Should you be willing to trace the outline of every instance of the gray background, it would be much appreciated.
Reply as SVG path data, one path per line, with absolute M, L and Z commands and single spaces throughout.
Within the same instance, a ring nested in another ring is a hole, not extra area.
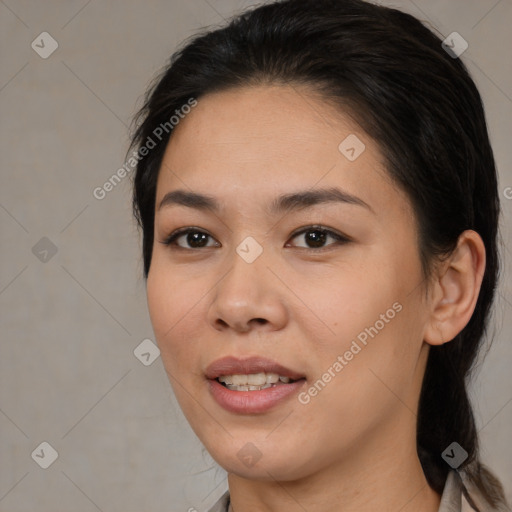
M 182 40 L 206 25 L 217 25 L 252 2 L 232 0 L 107 0 L 44 1 L 0 0 L 1 66 L 0 70 L 1 162 L 0 220 L 2 256 L 0 274 L 1 345 L 0 358 L 0 512 L 39 511 L 188 511 L 191 506 L 201 512 L 225 490 L 225 473 L 212 462 L 185 421 L 172 394 L 160 357 L 146 367 L 132 353 L 143 339 L 153 337 L 147 311 L 141 265 L 139 236 L 130 212 L 130 181 L 126 179 L 100 201 L 91 193 L 122 166 L 128 142 L 127 126 L 150 79 Z M 493 327 L 496 342 L 479 370 L 473 393 L 484 460 L 501 478 L 512 501 L 512 446 L 509 438 L 512 423 L 511 348 L 512 319 L 511 268 L 512 199 L 511 161 L 512 75 L 510 64 L 512 0 L 407 0 L 381 3 L 402 8 L 434 26 L 445 36 L 456 30 L 470 43 L 463 57 L 483 95 L 499 172 L 503 212 L 502 227 L 504 264 Z M 30 46 L 41 32 L 48 31 L 60 46 L 48 59 L 41 58 Z M 31 454 L 45 440 L 58 451 L 58 459 L 47 469 L 42 469 Z

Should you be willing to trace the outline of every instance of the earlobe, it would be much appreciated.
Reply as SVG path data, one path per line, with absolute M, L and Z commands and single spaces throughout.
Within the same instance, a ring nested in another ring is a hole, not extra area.
M 431 345 L 441 345 L 454 339 L 468 323 L 474 311 L 480 290 L 485 269 L 485 246 L 480 236 L 474 230 L 466 230 L 459 237 L 457 247 L 440 267 L 436 278 L 433 284 L 435 291 L 432 296 L 430 315 L 425 329 L 424 340 Z

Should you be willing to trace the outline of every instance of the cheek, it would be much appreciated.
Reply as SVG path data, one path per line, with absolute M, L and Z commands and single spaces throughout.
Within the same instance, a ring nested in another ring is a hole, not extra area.
M 177 271 L 170 272 L 156 265 L 151 268 L 147 281 L 147 298 L 150 317 L 164 367 L 177 400 L 182 410 L 190 423 L 194 425 L 197 412 L 197 398 L 191 401 L 191 396 L 197 394 L 197 363 L 201 356 L 201 347 L 199 329 L 201 322 L 201 304 L 200 300 L 204 295 L 205 291 L 189 281 L 182 282 Z M 182 291 L 181 286 L 185 286 L 186 291 Z
M 359 303 L 360 309 L 353 303 L 346 309 L 337 329 L 337 339 L 323 345 L 316 365 L 317 371 L 313 384 L 319 380 L 327 383 L 324 389 L 321 382 L 317 387 L 322 390 L 311 401 L 318 400 L 315 408 L 324 420 L 346 425 L 350 431 L 359 432 L 375 426 L 386 417 L 398 412 L 406 406 L 413 411 L 415 406 L 414 399 L 419 377 L 418 359 L 422 346 L 421 309 L 413 298 L 393 302 L 395 294 L 387 296 L 380 295 Z
M 382 330 L 381 315 L 385 315 L 384 320 L 394 319 L 396 312 L 392 305 L 403 300 L 402 288 L 406 288 L 398 276 L 393 262 L 370 255 L 350 264 L 338 265 L 334 268 L 328 268 L 306 272 L 307 279 L 298 280 L 295 275 L 294 281 L 295 285 L 294 290 L 310 309 L 309 318 L 317 317 L 315 324 L 320 324 L 321 331 L 311 332 L 311 339 L 315 341 L 316 348 L 330 352 L 348 350 L 352 340 L 360 334 L 363 342 L 365 330 L 372 327 L 377 322 L 378 331 Z M 304 322 L 303 329 L 310 330 L 308 322 Z
M 330 381 L 318 402 L 325 400 L 340 413 L 353 407 L 374 409 L 374 404 L 396 401 L 392 393 L 400 394 L 413 383 L 418 355 L 422 345 L 422 324 L 421 281 L 421 273 L 414 254 L 408 254 L 403 250 L 404 258 L 374 257 L 370 261 L 364 260 L 345 268 L 340 267 L 326 279 L 316 275 L 321 286 L 313 286 L 315 279 L 308 279 L 297 294 L 308 298 L 309 303 L 322 321 L 321 331 L 313 331 L 311 322 L 304 320 L 301 327 L 310 343 L 308 358 L 315 371 L 315 379 Z M 344 402 L 343 397 L 352 397 L 348 404 Z M 329 377 L 333 372 L 337 377 Z
M 366 344 L 361 343 L 356 337 L 340 338 L 336 344 L 332 344 L 330 350 L 324 349 L 317 366 L 318 371 L 306 390 L 308 396 L 302 395 L 303 403 L 309 399 L 309 404 L 303 406 L 307 419 L 308 428 L 318 428 L 324 435 L 321 445 L 332 446 L 338 444 L 343 451 L 349 446 L 363 441 L 369 433 L 401 415 L 408 415 L 415 407 L 414 399 L 416 387 L 415 374 L 420 343 L 414 343 L 414 334 L 407 329 L 410 323 L 405 307 L 377 333 L 370 334 L 363 330 L 367 338 Z M 325 457 L 333 456 L 326 447 Z
M 152 266 L 147 279 L 147 299 L 150 318 L 163 361 L 167 370 L 184 370 L 184 365 L 179 363 L 186 363 L 183 358 L 190 359 L 194 358 L 194 349 L 200 344 L 193 342 L 199 340 L 198 335 L 195 331 L 199 328 L 201 321 L 199 317 L 202 305 L 200 300 L 204 295 L 204 287 L 189 280 L 183 281 L 179 276 L 179 272 L 165 270 L 156 262 Z

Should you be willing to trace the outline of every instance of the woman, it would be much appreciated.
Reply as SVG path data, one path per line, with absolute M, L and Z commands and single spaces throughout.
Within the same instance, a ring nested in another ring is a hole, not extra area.
M 463 63 L 442 46 L 442 41 L 409 14 L 357 0 L 284 0 L 245 12 L 225 27 L 198 35 L 176 54 L 147 95 L 132 142 L 139 160 L 134 181 L 134 212 L 143 230 L 143 256 L 150 316 L 166 370 L 185 417 L 214 459 L 228 472 L 229 489 L 212 511 L 396 511 L 508 510 L 499 480 L 480 462 L 477 433 L 465 381 L 478 352 L 493 297 L 498 267 L 496 241 L 499 210 L 495 167 L 480 96 Z

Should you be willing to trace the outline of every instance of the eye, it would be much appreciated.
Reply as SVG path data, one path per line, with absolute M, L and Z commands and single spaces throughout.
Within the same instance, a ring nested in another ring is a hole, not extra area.
M 190 250 L 211 247 L 218 247 L 221 245 L 212 238 L 209 234 L 197 228 L 191 227 L 179 229 L 172 233 L 166 238 L 160 242 L 165 245 L 180 249 Z M 340 245 L 349 242 L 349 238 L 339 233 L 321 226 L 309 226 L 293 233 L 292 239 L 303 237 L 306 245 L 296 245 L 294 246 L 312 250 L 319 249 L 324 249 L 331 245 Z M 329 239 L 335 241 L 326 245 Z M 289 247 L 290 243 L 285 245 Z M 178 242 L 182 239 L 182 243 Z
M 292 237 L 293 238 L 303 237 L 306 245 L 298 245 L 298 247 L 302 247 L 308 249 L 322 249 L 327 247 L 330 245 L 338 245 L 346 243 L 350 241 L 349 238 L 341 234 L 321 226 L 310 226 L 295 233 Z M 330 238 L 335 242 L 325 245 Z
M 182 228 L 174 232 L 161 242 L 162 244 L 183 249 L 197 249 L 214 246 L 218 246 L 221 244 L 215 243 L 212 245 L 208 245 L 208 239 L 213 239 L 210 235 L 203 231 L 193 227 L 186 228 Z M 183 238 L 185 241 L 185 245 L 181 245 L 178 241 Z

